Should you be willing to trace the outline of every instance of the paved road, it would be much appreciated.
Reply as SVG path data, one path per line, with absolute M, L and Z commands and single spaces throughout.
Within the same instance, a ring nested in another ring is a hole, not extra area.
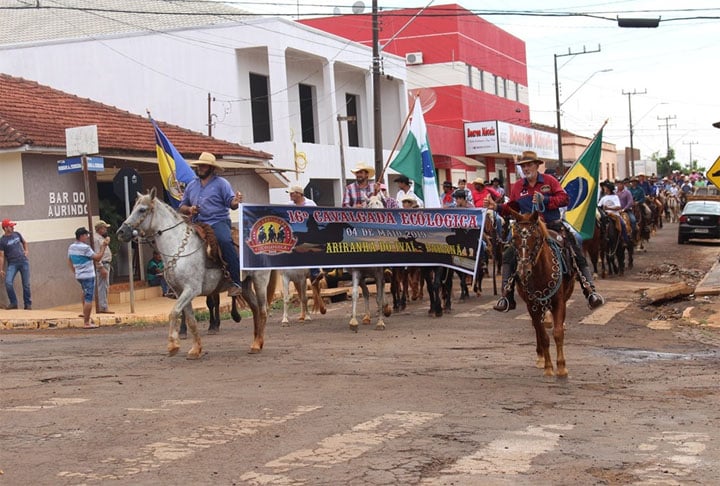
M 534 365 L 534 336 L 523 312 L 499 314 L 490 309 L 493 298 L 486 296 L 455 304 L 453 313 L 440 319 L 428 318 L 425 306 L 415 305 L 390 319 L 385 333 L 364 325 L 357 334 L 347 330 L 348 304 L 333 305 L 326 316 L 316 316 L 312 322 L 280 327 L 278 312 L 268 330 L 265 349 L 259 356 L 246 354 L 252 338 L 249 324 L 225 322 L 220 335 L 203 337 L 206 354 L 200 362 L 164 356 L 166 328 L 158 326 L 107 327 L 90 332 L 68 329 L 0 333 L 0 372 L 3 382 L 0 443 L 0 481 L 4 484 L 127 484 L 372 485 L 403 484 L 446 485 L 509 484 L 713 484 L 720 476 L 717 329 L 676 320 L 657 328 L 659 309 L 643 307 L 635 290 L 663 283 L 664 277 L 647 279 L 648 262 L 675 248 L 658 236 L 653 254 L 638 255 L 636 271 L 625 279 L 599 283 L 610 302 L 592 315 L 577 295 L 569 308 L 567 340 L 569 380 L 546 379 Z M 684 250 L 699 253 L 709 269 L 716 249 L 689 246 Z M 714 307 L 712 298 L 701 302 L 675 302 L 670 306 Z

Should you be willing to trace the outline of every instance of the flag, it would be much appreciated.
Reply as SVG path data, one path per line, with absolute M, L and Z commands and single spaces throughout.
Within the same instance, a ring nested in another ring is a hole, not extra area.
M 195 177 L 194 172 L 162 131 L 154 120 L 150 116 L 150 120 L 153 125 L 155 134 L 157 159 L 162 182 L 165 188 L 170 203 L 173 207 L 177 208 L 182 199 L 185 186 Z
M 591 239 L 594 232 L 598 193 L 600 169 L 600 161 L 602 149 L 602 136 L 603 126 L 582 154 L 562 178 L 561 184 L 570 197 L 565 216 L 566 221 L 580 234 L 583 239 Z
M 415 103 L 409 132 L 407 137 L 398 154 L 389 166 L 414 181 L 414 192 L 418 198 L 422 199 L 426 208 L 440 208 L 441 206 L 436 179 L 436 175 L 429 144 L 427 137 L 427 131 L 419 98 Z

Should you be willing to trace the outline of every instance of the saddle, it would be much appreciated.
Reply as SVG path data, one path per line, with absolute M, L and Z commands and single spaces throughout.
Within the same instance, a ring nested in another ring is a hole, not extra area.
M 197 222 L 191 225 L 196 234 L 204 241 L 206 254 L 208 258 L 208 264 L 209 268 L 216 267 L 221 267 L 227 274 L 227 264 L 223 258 L 221 249 L 219 245 L 213 229 L 209 224 Z M 234 246 L 239 249 L 239 230 L 233 226 L 231 231 Z
M 558 259 L 561 265 L 563 275 L 568 275 L 572 273 L 574 253 L 574 246 L 569 240 L 569 238 L 575 238 L 560 220 L 546 224 L 549 236 L 548 241 L 550 246 L 559 257 Z

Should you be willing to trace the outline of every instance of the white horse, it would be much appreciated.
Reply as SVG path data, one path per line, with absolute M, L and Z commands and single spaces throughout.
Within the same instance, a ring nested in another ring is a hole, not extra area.
M 384 304 L 385 285 L 384 282 L 384 267 L 371 267 L 369 268 L 356 268 L 351 270 L 352 282 L 352 312 L 349 326 L 354 332 L 358 332 L 357 308 L 357 304 L 359 297 L 359 289 L 362 289 L 365 306 L 365 313 L 362 320 L 363 324 L 371 324 L 369 297 L 369 290 L 366 283 L 366 278 L 374 278 L 376 286 L 376 298 L 378 309 L 378 318 L 375 329 L 378 330 L 385 330 L 385 325 L 383 317 L 389 317 L 392 311 L 389 304 Z M 381 194 L 368 197 L 365 207 L 372 208 L 381 208 L 385 207 Z
M 230 282 L 222 268 L 208 258 L 206 244 L 189 223 L 171 207 L 156 197 L 156 192 L 153 187 L 146 196 L 139 194 L 132 212 L 117 231 L 118 238 L 125 243 L 137 236 L 150 242 L 161 254 L 165 262 L 165 279 L 179 296 L 169 316 L 168 354 L 172 356 L 180 350 L 179 335 L 179 317 L 182 312 L 193 338 L 193 345 L 188 354 L 188 359 L 198 359 L 202 353 L 202 346 L 192 306 L 192 300 L 199 295 L 205 296 L 228 289 Z M 275 270 L 245 271 L 242 286 L 242 297 L 252 311 L 254 324 L 254 339 L 249 352 L 258 354 L 264 345 L 264 333 L 267 320 L 267 301 L 274 291 L 277 275 Z
M 283 315 L 281 324 L 289 324 L 288 312 L 289 304 L 291 298 L 290 291 L 290 281 L 294 284 L 296 290 L 300 301 L 301 309 L 300 321 L 311 320 L 308 310 L 307 283 L 307 279 L 311 277 L 309 269 L 282 269 L 283 295 Z M 324 315 L 327 311 L 320 294 L 319 281 L 320 277 L 311 282 L 311 287 L 313 295 L 313 312 L 319 312 Z

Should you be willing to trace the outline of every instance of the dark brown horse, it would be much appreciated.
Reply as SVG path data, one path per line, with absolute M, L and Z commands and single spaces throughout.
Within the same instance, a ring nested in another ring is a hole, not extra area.
M 594 232 L 592 238 L 583 240 L 582 247 L 583 251 L 585 252 L 593 266 L 594 273 L 604 279 L 607 277 L 605 252 L 606 242 L 605 230 L 599 215 L 597 215 L 595 221 Z M 598 260 L 600 263 L 600 271 L 598 271 Z
M 544 376 L 551 376 L 555 374 L 549 348 L 549 338 L 543 322 L 546 312 L 552 313 L 552 327 L 556 350 L 557 377 L 567 377 L 568 373 L 564 353 L 564 336 L 567 299 L 573 294 L 575 270 L 574 265 L 566 265 L 568 259 L 564 257 L 563 250 L 557 243 L 557 234 L 551 238 L 548 230 L 536 211 L 529 214 L 521 214 L 511 210 L 515 221 L 512 225 L 512 238 L 511 243 L 517 255 L 517 269 L 515 277 L 519 294 L 526 303 L 536 335 L 537 367 L 544 368 Z

